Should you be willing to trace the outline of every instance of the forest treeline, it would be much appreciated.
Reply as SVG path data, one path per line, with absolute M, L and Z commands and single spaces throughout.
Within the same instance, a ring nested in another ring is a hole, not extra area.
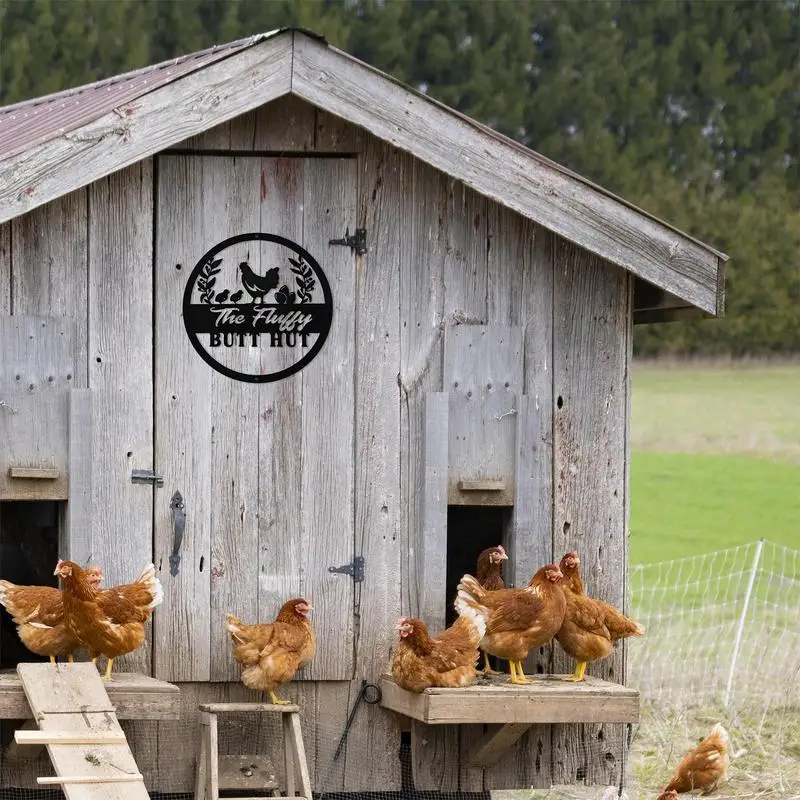
M 0 103 L 5 104 L 84 83 L 257 32 L 298 25 L 325 35 L 333 44 L 579 172 L 730 255 L 727 282 L 727 316 L 722 320 L 637 327 L 635 346 L 639 354 L 733 354 L 800 353 L 800 0 L 557 0 L 146 0 L 0 0 Z

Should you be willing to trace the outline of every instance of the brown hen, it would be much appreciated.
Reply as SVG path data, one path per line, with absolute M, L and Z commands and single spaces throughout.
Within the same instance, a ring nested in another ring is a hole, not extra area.
M 78 642 L 89 650 L 94 663 L 100 654 L 109 659 L 102 679 L 110 680 L 114 660 L 120 656 L 135 651 L 144 641 L 144 624 L 149 618 L 153 609 L 163 601 L 163 591 L 153 565 L 149 564 L 133 584 L 102 590 L 97 589 L 87 578 L 86 572 L 78 565 L 70 561 L 59 561 L 54 574 L 58 575 L 62 582 L 62 596 L 66 627 Z
M 503 546 L 499 545 L 485 549 L 478 555 L 475 577 L 484 589 L 493 591 L 505 588 L 505 584 L 502 575 L 502 563 L 509 559 Z M 498 674 L 491 667 L 488 654 L 483 652 L 484 666 L 483 675 Z
M 453 604 L 459 616 L 452 625 L 434 637 L 430 636 L 424 623 L 419 619 L 411 617 L 400 618 L 397 628 L 400 639 L 395 649 L 392 664 L 392 674 L 397 684 L 406 690 L 419 693 L 430 687 L 457 687 L 471 685 L 477 677 L 478 645 L 485 632 L 488 610 L 464 592 L 459 591 Z
M 242 683 L 249 688 L 268 692 L 272 703 L 284 705 L 290 702 L 276 698 L 275 689 L 281 684 L 289 681 L 299 669 L 313 658 L 316 648 L 315 632 L 307 614 L 314 608 L 306 598 L 295 598 L 284 603 L 273 623 L 263 624 L 245 624 L 231 613 L 226 615 L 226 628 L 232 640 L 234 659 L 244 667 L 242 671 Z
M 713 791 L 726 779 L 729 765 L 729 734 L 721 724 L 717 723 L 703 740 L 683 758 L 663 792 L 659 795 L 658 800 L 671 800 L 676 794 L 700 790 L 700 794 L 705 795 Z
M 566 611 L 563 623 L 555 638 L 565 652 L 577 661 L 574 674 L 563 679 L 578 682 L 584 680 L 587 663 L 607 657 L 612 651 L 615 641 L 631 636 L 641 636 L 644 632 L 642 626 L 627 617 L 611 605 L 588 596 L 584 593 L 580 573 L 580 561 L 576 552 L 569 552 L 561 559 L 560 567 L 565 579 L 562 584 L 566 601 Z
M 508 660 L 511 674 L 510 683 L 525 686 L 531 682 L 525 677 L 522 664 L 530 651 L 551 641 L 560 628 L 564 618 L 566 607 L 564 593 L 558 585 L 563 576 L 558 564 L 549 564 L 538 570 L 525 588 L 486 591 L 473 576 L 465 575 L 457 588 L 464 591 L 479 604 L 486 606 L 489 610 L 486 632 L 479 646 L 486 653 Z
M 28 650 L 38 655 L 49 657 L 51 663 L 55 663 L 57 656 L 65 656 L 71 664 L 74 659 L 74 654 L 80 646 L 67 628 L 64 621 L 64 610 L 61 591 L 57 588 L 48 586 L 17 585 L 5 580 L 0 580 L 0 602 L 7 610 L 15 622 L 20 639 Z M 102 579 L 102 573 L 99 567 L 92 567 L 86 570 L 87 579 L 95 586 L 99 586 Z

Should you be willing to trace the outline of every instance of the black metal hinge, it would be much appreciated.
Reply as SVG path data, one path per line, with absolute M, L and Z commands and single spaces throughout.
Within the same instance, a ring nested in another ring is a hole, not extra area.
M 163 477 L 157 475 L 151 470 L 133 469 L 131 475 L 131 483 L 150 483 L 162 488 L 164 484 Z
M 345 574 L 352 577 L 355 583 L 360 583 L 364 581 L 365 573 L 365 559 L 357 555 L 351 563 L 340 567 L 329 566 L 327 570 L 331 573 Z
M 367 252 L 366 241 L 366 228 L 357 228 L 352 236 L 349 233 L 349 228 L 348 226 L 344 237 L 337 239 L 333 239 L 329 240 L 329 245 L 338 245 L 350 247 L 358 255 L 363 255 Z

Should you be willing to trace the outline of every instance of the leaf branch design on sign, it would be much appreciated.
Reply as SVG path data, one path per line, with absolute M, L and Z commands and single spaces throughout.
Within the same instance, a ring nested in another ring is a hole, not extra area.
M 312 293 L 315 287 L 314 274 L 310 266 L 303 262 L 302 256 L 299 261 L 290 257 L 289 261 L 292 265 L 291 270 L 296 276 L 296 281 L 298 288 L 297 295 L 300 303 L 305 303 L 310 302 Z
M 197 281 L 197 286 L 201 294 L 201 301 L 207 304 L 211 304 L 214 300 L 213 293 L 213 289 L 216 283 L 216 274 L 221 270 L 222 259 L 209 259 L 204 263 Z

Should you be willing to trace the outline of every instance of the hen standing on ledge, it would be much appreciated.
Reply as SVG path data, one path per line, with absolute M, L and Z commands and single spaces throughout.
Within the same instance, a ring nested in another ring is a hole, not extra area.
M 503 561 L 508 560 L 508 556 L 502 546 L 498 545 L 484 550 L 478 555 L 476 570 L 476 578 L 483 588 L 489 591 L 499 590 L 506 587 L 501 573 Z M 483 675 L 498 674 L 495 670 L 491 668 L 488 654 L 483 652 L 484 664 Z
M 147 566 L 136 581 L 130 584 L 99 590 L 88 580 L 87 573 L 78 565 L 70 561 L 59 561 L 54 574 L 60 576 L 62 583 L 62 597 L 66 627 L 79 643 L 89 650 L 94 664 L 100 654 L 105 655 L 108 661 L 103 679 L 110 681 L 113 661 L 120 656 L 135 651 L 144 641 L 144 624 L 149 618 L 154 608 L 163 601 L 163 592 L 153 564 Z

